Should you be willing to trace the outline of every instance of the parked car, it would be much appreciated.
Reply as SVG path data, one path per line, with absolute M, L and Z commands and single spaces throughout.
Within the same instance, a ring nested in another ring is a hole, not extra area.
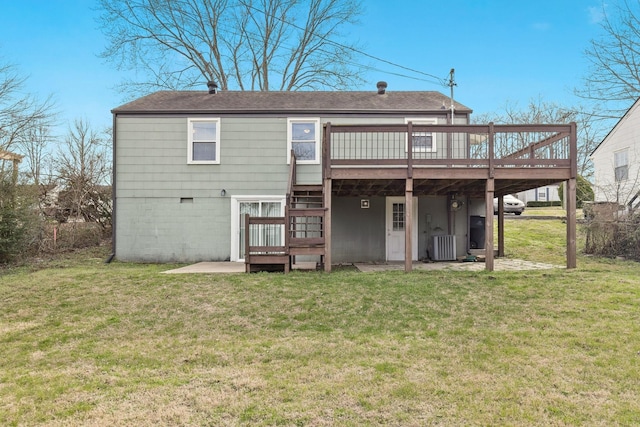
M 520 215 L 525 209 L 525 205 L 522 201 L 511 195 L 505 195 L 503 198 L 504 213 L 513 213 L 516 215 Z M 494 214 L 498 214 L 498 198 L 494 198 L 493 205 L 494 203 Z

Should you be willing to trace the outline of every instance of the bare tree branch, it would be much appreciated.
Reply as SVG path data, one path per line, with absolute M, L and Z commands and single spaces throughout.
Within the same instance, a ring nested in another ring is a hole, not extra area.
M 70 128 L 58 154 L 58 178 L 64 189 L 66 195 L 60 203 L 69 215 L 82 218 L 87 221 L 98 222 L 104 227 L 109 226 L 111 217 L 110 200 L 110 191 L 107 185 L 111 172 L 109 154 L 105 141 L 98 133 L 94 131 L 86 121 L 77 119 Z
M 603 14 L 604 18 L 601 24 L 603 35 L 598 39 L 592 40 L 584 54 L 591 64 L 588 73 L 583 80 L 583 87 L 577 88 L 575 92 L 580 97 L 598 103 L 601 117 L 610 118 L 619 118 L 622 114 L 640 95 L 640 0 L 619 0 L 618 4 L 612 5 L 613 12 L 609 13 L 603 4 Z
M 129 92 L 142 93 L 160 89 L 184 89 L 202 85 L 210 80 L 216 81 L 222 90 L 235 89 L 270 90 L 275 85 L 276 90 L 288 90 L 348 87 L 360 82 L 360 74 L 351 60 L 356 54 L 355 46 L 339 44 L 334 41 L 343 38 L 342 32 L 354 23 L 360 12 L 360 0 L 312 0 L 305 2 L 294 0 L 100 0 L 100 24 L 110 44 L 101 55 L 115 64 L 118 69 L 136 70 L 143 80 L 123 82 L 122 88 Z
M 56 117 L 55 104 L 51 95 L 42 101 L 33 95 L 23 92 L 27 79 L 21 76 L 17 69 L 13 65 L 0 63 L 0 150 L 24 152 L 22 143 L 29 138 L 33 130 L 41 126 L 49 126 Z M 4 167 L 2 162 L 0 169 Z

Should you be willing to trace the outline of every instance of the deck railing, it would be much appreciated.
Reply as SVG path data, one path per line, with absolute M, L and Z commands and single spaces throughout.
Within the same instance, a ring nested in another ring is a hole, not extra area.
M 575 124 L 543 125 L 452 125 L 415 125 L 411 123 L 392 125 L 334 125 L 327 123 L 324 128 L 323 159 L 325 170 L 334 167 L 522 167 L 570 167 L 571 159 L 575 159 L 576 147 Z

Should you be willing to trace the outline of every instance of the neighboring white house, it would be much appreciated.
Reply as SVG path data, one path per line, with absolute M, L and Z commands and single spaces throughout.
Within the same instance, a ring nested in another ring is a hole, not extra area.
M 596 202 L 614 202 L 624 205 L 637 205 L 640 188 L 640 98 L 629 109 L 592 153 L 591 157 L 594 167 L 594 190 Z
M 532 189 L 517 193 L 516 196 L 519 200 L 523 201 L 526 204 L 530 202 L 559 202 L 560 200 L 558 189 L 560 184 L 554 184 L 550 185 L 544 186 L 538 188 Z

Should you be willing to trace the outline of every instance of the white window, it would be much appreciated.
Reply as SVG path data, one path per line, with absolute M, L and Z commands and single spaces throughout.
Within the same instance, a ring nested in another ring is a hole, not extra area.
M 188 119 L 188 164 L 220 164 L 220 118 L 203 118 L 201 119 Z
M 412 134 L 412 147 L 414 153 L 431 152 L 436 152 L 436 145 L 435 136 L 432 132 L 414 131 Z M 414 125 L 436 124 L 437 120 L 434 118 L 429 119 L 425 118 L 405 118 L 405 124 L 410 122 Z
M 628 178 L 628 152 L 625 148 L 625 150 L 619 151 L 614 153 L 615 180 L 617 182 L 629 179 Z
M 288 127 L 287 163 L 290 163 L 290 153 L 292 149 L 296 157 L 297 163 L 320 164 L 320 118 L 290 118 L 287 123 Z

